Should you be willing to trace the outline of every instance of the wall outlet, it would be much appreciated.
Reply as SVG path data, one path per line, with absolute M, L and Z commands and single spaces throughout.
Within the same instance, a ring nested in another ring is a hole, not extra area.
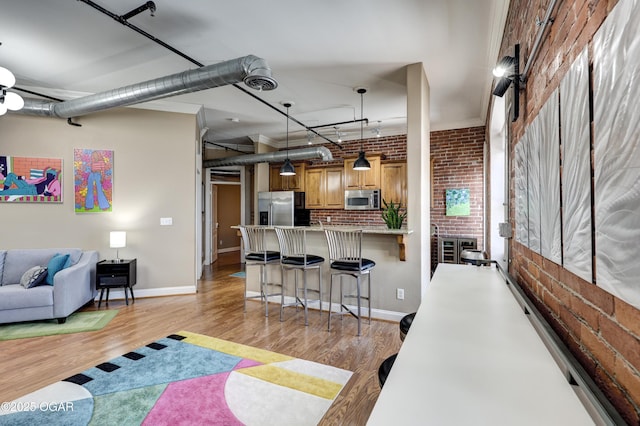
M 172 218 L 170 217 L 162 217 L 164 218 L 160 218 L 160 225 L 163 226 L 171 226 L 172 224 Z
M 404 300 L 404 289 L 401 288 L 397 288 L 396 296 L 398 300 Z
M 327 223 L 331 223 L 331 216 L 327 216 L 326 221 L 327 219 Z

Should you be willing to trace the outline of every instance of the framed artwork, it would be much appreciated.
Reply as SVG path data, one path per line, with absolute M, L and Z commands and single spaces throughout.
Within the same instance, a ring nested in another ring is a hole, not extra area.
M 0 202 L 57 203 L 62 203 L 63 188 L 62 181 L 62 159 L 4 156 L 0 156 Z
M 470 189 L 446 189 L 446 216 L 470 216 Z
M 74 149 L 74 208 L 76 213 L 97 212 L 108 212 L 112 211 L 113 180 L 113 150 L 107 150 L 79 149 Z

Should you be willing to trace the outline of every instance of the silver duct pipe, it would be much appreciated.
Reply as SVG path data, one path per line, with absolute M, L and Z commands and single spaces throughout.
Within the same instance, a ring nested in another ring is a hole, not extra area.
M 277 83 L 271 76 L 271 71 L 265 60 L 252 55 L 243 57 L 135 84 L 71 100 L 60 102 L 45 101 L 32 99 L 25 99 L 25 105 L 19 112 L 24 114 L 53 117 L 68 118 L 80 116 L 111 108 L 126 106 L 168 97 L 184 94 L 237 83 L 242 81 L 250 87 L 259 90 L 272 90 L 277 87 Z
M 314 147 L 285 151 L 279 151 L 267 153 L 242 155 L 238 156 L 209 160 L 203 162 L 203 168 L 228 166 L 239 165 L 249 165 L 259 163 L 283 162 L 287 157 L 293 161 L 309 159 L 315 158 L 319 158 L 323 161 L 329 161 L 334 160 L 329 149 L 323 146 Z

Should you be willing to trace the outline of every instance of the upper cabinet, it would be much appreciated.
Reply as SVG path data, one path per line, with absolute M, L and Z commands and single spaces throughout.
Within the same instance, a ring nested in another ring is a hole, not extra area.
M 407 208 L 407 178 L 406 161 L 393 161 L 382 163 L 380 167 L 381 187 L 381 193 L 382 199 L 389 203 L 392 201 L 396 204 L 400 203 L 402 207 Z
M 343 167 L 318 167 L 307 169 L 305 178 L 306 186 L 305 196 L 306 208 L 311 209 L 340 209 L 344 208 Z
M 272 164 L 270 167 L 270 176 L 269 185 L 270 191 L 305 191 L 305 162 L 293 164 L 296 174 L 292 176 L 283 176 L 279 175 L 282 164 Z
M 366 158 L 369 162 L 371 166 L 371 170 L 363 171 L 354 170 L 353 166 L 358 156 L 351 158 L 345 158 L 344 163 L 344 189 L 381 189 L 381 183 L 380 167 L 381 163 L 381 155 L 378 154 L 374 155 L 366 155 Z

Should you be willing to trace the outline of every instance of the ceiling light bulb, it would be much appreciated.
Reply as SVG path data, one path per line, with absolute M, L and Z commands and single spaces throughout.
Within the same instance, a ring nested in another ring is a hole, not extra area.
M 16 81 L 15 77 L 12 72 L 7 69 L 3 67 L 0 67 L 0 86 L 4 86 L 5 88 L 9 88 L 13 87 Z

